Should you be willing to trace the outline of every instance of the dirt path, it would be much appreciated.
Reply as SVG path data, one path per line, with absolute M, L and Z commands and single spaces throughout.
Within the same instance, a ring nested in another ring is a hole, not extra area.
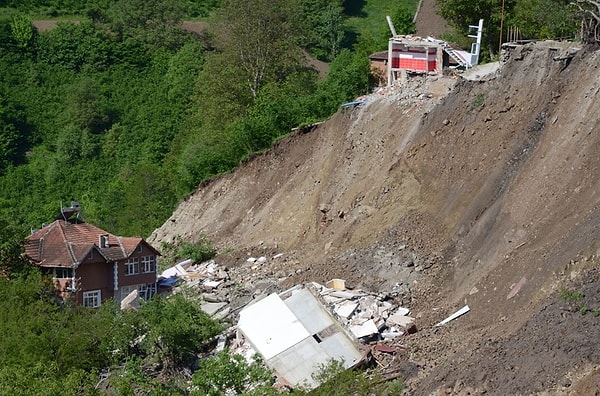
M 440 38 L 443 33 L 449 33 L 449 27 L 444 19 L 437 14 L 436 0 L 421 0 L 421 5 L 415 22 L 416 26 L 416 35 L 423 37 L 433 36 L 432 37 Z

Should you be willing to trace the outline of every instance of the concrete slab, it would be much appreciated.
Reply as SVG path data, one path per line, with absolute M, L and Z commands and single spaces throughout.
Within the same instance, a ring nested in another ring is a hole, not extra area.
M 358 307 L 358 303 L 357 303 L 346 301 L 335 308 L 334 312 L 341 317 L 346 318 L 346 319 L 350 317 Z
M 213 316 L 226 306 L 228 305 L 227 303 L 223 302 L 203 302 L 201 305 L 201 309 L 207 314 L 211 316 Z
M 360 325 L 355 325 L 350 327 L 350 331 L 358 338 L 360 338 L 374 334 L 378 333 L 378 328 L 373 320 L 369 320 Z
M 414 323 L 414 318 L 407 316 L 402 315 L 394 314 L 387 319 L 386 323 L 390 326 L 398 326 L 404 328 L 408 327 Z
M 286 305 L 277 294 L 273 293 L 260 301 L 247 307 L 240 312 L 240 318 L 238 323 L 238 327 L 253 347 L 256 350 L 267 360 L 295 345 L 311 335 L 310 334 L 290 309 Z
M 467 80 L 475 81 L 479 81 L 488 80 L 494 77 L 496 73 L 500 67 L 500 62 L 490 62 L 492 63 L 481 64 L 466 70 L 460 75 Z

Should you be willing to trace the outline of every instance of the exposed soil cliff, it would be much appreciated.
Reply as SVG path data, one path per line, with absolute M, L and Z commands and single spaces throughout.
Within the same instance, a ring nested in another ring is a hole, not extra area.
M 266 264 L 265 270 L 277 275 L 279 288 L 310 280 L 324 282 L 332 278 L 345 278 L 348 284 L 370 290 L 389 291 L 401 284 L 411 289 L 409 305 L 417 315 L 419 332 L 405 339 L 409 360 L 417 368 L 406 373 L 408 393 L 505 394 L 532 394 L 546 391 L 552 394 L 591 394 L 600 390 L 600 317 L 576 311 L 584 304 L 591 310 L 600 309 L 599 290 L 600 228 L 600 50 L 574 47 L 572 43 L 546 42 L 506 48 L 498 73 L 473 81 L 458 77 L 412 77 L 394 89 L 370 95 L 365 105 L 340 110 L 333 118 L 307 133 L 290 136 L 265 153 L 255 156 L 233 173 L 209 181 L 181 203 L 171 218 L 149 238 L 157 246 L 178 236 L 193 242 L 202 234 L 208 235 L 222 253 L 216 258 L 221 265 L 241 266 L 249 255 L 284 253 L 284 260 Z M 432 325 L 467 303 L 472 311 L 443 328 Z M 576 307 L 559 296 L 562 288 L 584 292 Z

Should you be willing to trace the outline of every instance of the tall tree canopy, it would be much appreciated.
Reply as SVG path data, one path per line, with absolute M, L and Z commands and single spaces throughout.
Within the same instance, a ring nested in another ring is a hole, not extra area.
M 270 0 L 225 0 L 218 13 L 216 24 L 216 30 L 215 45 L 225 59 L 240 72 L 239 77 L 244 83 L 253 99 L 256 99 L 261 88 L 266 83 L 286 75 L 300 64 L 300 52 L 297 43 L 297 22 L 293 1 L 280 1 L 275 8 Z
M 575 39 L 577 34 L 577 22 L 574 18 L 574 10 L 571 6 L 569 0 L 437 0 L 441 15 L 465 38 L 468 26 L 477 24 L 479 19 L 484 19 L 484 40 L 482 44 L 482 50 L 486 49 L 490 56 L 498 51 L 502 33 L 502 42 L 506 39 L 507 27 L 517 27 L 524 39 Z M 467 45 L 467 40 L 463 43 Z

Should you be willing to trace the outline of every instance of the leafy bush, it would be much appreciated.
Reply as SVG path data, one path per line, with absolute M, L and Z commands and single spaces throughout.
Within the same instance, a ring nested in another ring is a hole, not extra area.
M 225 350 L 220 352 L 215 356 L 201 360 L 199 364 L 198 371 L 193 375 L 192 382 L 193 389 L 190 395 L 197 396 L 219 396 L 232 394 L 232 393 L 250 396 L 259 396 L 276 395 L 280 393 L 273 386 L 275 381 L 275 377 L 272 371 L 263 366 L 259 356 L 255 354 L 252 362 L 248 363 L 243 356 Z
M 177 256 L 182 259 L 191 259 L 197 263 L 206 261 L 211 259 L 215 257 L 216 252 L 211 242 L 205 235 L 201 235 L 197 243 L 183 242 L 180 241 L 177 252 Z
M 580 300 L 584 297 L 583 292 L 574 290 L 571 290 L 566 288 L 562 288 L 560 294 L 561 298 L 562 298 L 567 302 L 575 302 Z
M 200 309 L 199 303 L 179 294 L 169 296 L 159 295 L 143 303 L 138 311 L 129 311 L 115 316 L 114 337 L 114 350 L 119 352 L 116 356 L 118 361 L 126 361 L 136 356 L 142 357 L 146 361 L 156 362 L 160 368 L 168 369 L 190 365 L 196 360 L 197 354 L 205 349 L 209 340 L 223 330 L 223 326 L 219 322 L 212 319 Z
M 361 396 L 389 396 L 402 394 L 402 378 L 391 381 L 384 381 L 376 371 L 366 371 L 358 369 L 345 369 L 342 361 L 330 360 L 328 364 L 320 366 L 320 370 L 317 374 L 313 375 L 313 380 L 321 385 L 307 393 L 300 389 L 293 392 L 294 395 L 298 395 L 307 394 L 312 396 L 348 395 Z

